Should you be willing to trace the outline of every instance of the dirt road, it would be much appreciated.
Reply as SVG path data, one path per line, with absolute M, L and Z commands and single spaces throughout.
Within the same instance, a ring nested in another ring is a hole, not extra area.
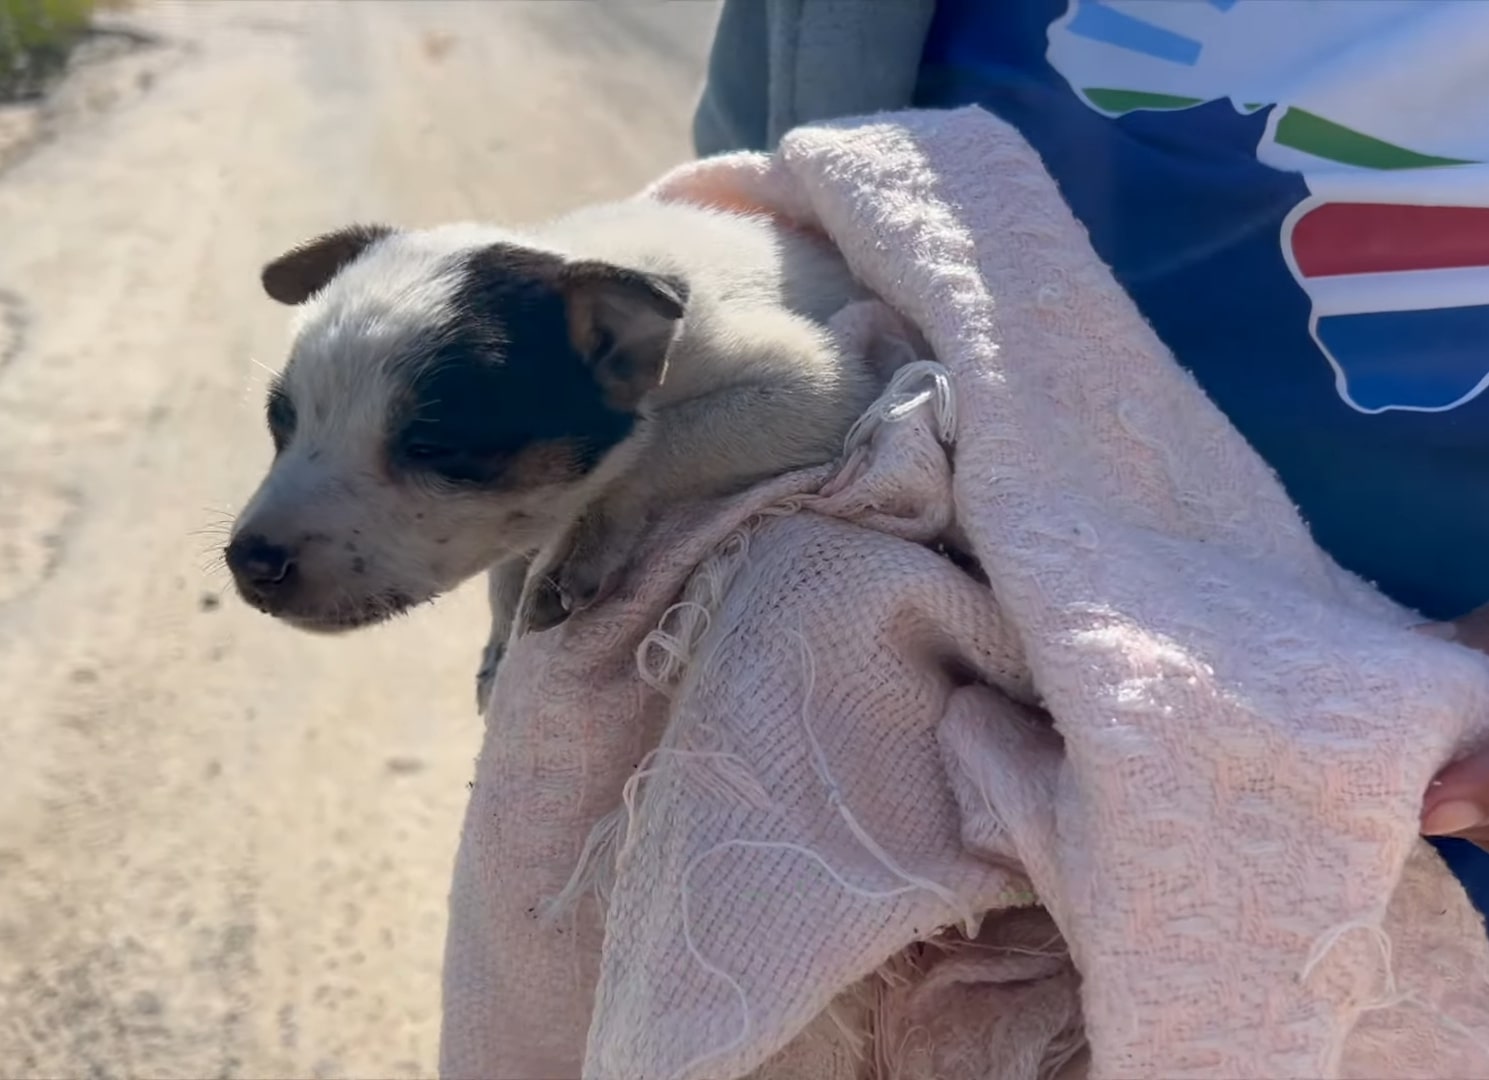
M 484 629 L 483 598 L 473 588 L 394 626 L 330 641 L 300 635 L 245 608 L 209 564 L 227 516 L 251 490 L 270 454 L 260 415 L 265 371 L 283 358 L 285 317 L 259 293 L 255 273 L 265 257 L 323 227 L 359 218 L 415 223 L 471 217 L 518 220 L 631 189 L 687 153 L 686 126 L 715 10 L 705 1 L 627 6 L 556 2 L 179 2 L 142 7 L 129 18 L 162 41 L 76 88 L 52 139 L 0 173 L 0 992 L 0 1075 L 128 1077 L 413 1076 L 433 1073 L 446 887 L 478 733 L 471 684 Z

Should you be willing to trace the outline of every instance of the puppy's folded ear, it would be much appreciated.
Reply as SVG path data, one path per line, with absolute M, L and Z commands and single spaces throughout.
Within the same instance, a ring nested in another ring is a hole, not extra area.
M 570 338 L 577 351 L 588 360 L 611 408 L 633 411 L 647 394 L 662 384 L 665 377 L 668 353 L 687 302 L 687 286 L 677 278 L 632 270 L 597 261 L 579 261 L 563 264 L 557 283 L 565 299 Z
M 384 225 L 353 225 L 343 229 L 316 237 L 298 246 L 266 265 L 261 272 L 261 280 L 264 290 L 273 299 L 288 306 L 301 304 L 318 292 L 347 265 L 357 258 L 373 243 L 391 234 L 394 230 Z

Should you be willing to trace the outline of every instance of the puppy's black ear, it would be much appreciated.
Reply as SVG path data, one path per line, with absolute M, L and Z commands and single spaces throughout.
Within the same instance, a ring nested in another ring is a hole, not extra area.
M 288 306 L 301 304 L 323 288 L 338 272 L 364 252 L 369 245 L 393 232 L 390 227 L 379 225 L 355 225 L 308 240 L 267 264 L 260 274 L 264 290 L 273 299 Z
M 628 269 L 597 261 L 578 261 L 565 264 L 560 271 L 558 285 L 565 298 L 571 342 L 590 364 L 611 408 L 633 411 L 645 395 L 663 383 L 668 353 L 687 302 L 687 285 L 677 278 Z

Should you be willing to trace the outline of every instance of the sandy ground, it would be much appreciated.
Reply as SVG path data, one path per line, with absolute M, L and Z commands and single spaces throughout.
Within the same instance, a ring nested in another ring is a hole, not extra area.
M 247 609 L 210 565 L 228 515 L 251 490 L 269 456 L 260 414 L 265 371 L 283 357 L 285 316 L 257 291 L 262 260 L 314 231 L 358 217 L 416 223 L 468 217 L 520 220 L 632 189 L 688 152 L 686 129 L 715 9 L 703 0 L 622 6 L 577 2 L 178 2 L 146 5 L 127 17 L 160 43 L 83 73 L 42 118 L 43 140 L 0 173 L 0 1011 L 0 1075 L 121 1077 L 420 1076 L 434 1071 L 446 887 L 479 730 L 471 695 L 486 613 L 477 588 L 393 626 L 329 641 L 300 635 Z

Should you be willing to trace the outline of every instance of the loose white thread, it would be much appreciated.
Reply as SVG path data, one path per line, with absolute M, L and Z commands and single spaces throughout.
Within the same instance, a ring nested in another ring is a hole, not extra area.
M 613 887 L 616 858 L 621 833 L 624 829 L 626 812 L 624 806 L 618 806 L 595 823 L 585 840 L 571 875 L 560 891 L 542 902 L 538 912 L 539 920 L 546 923 L 556 921 L 574 907 L 582 895 L 591 891 L 602 905 L 607 905 Z
M 635 658 L 638 675 L 645 684 L 662 694 L 669 695 L 683 673 L 747 558 L 750 536 L 765 518 L 787 516 L 799 510 L 800 500 L 788 499 L 753 516 L 724 539 L 712 554 L 693 572 L 684 589 L 683 598 L 665 611 L 655 627 L 637 646 Z
M 681 885 L 681 912 L 684 943 L 689 955 L 701 968 L 725 982 L 738 999 L 743 1022 L 739 1033 L 724 1045 L 696 1056 L 670 1075 L 674 1078 L 684 1077 L 701 1064 L 729 1053 L 747 1041 L 753 1030 L 747 995 L 741 984 L 726 971 L 706 959 L 698 948 L 692 933 L 690 882 L 699 863 L 713 855 L 732 848 L 791 852 L 813 860 L 844 891 L 860 899 L 875 900 L 893 899 L 921 890 L 920 884 L 908 884 L 886 890 L 874 891 L 857 886 L 838 873 L 819 853 L 803 845 L 782 841 L 732 839 L 718 843 L 691 859 L 683 871 Z
M 949 373 L 943 365 L 935 361 L 917 360 L 900 368 L 881 395 L 855 422 L 845 437 L 844 446 L 846 454 L 869 442 L 883 425 L 901 422 L 925 405 L 931 404 L 936 421 L 938 438 L 945 445 L 954 441 L 956 422 L 956 405 L 954 389 Z
M 809 722 L 809 711 L 815 688 L 815 664 L 801 631 L 793 632 L 803 651 L 803 692 L 801 716 L 815 771 L 828 790 L 828 801 L 857 840 L 882 866 L 905 884 L 885 890 L 866 889 L 849 881 L 828 863 L 822 855 L 807 846 L 787 841 L 731 839 L 714 845 L 691 859 L 682 872 L 680 901 L 683 938 L 688 955 L 705 971 L 723 981 L 735 995 L 740 1007 L 741 1025 L 737 1034 L 724 1045 L 695 1056 L 670 1075 L 674 1078 L 686 1077 L 698 1066 L 726 1055 L 745 1043 L 754 1030 L 748 995 L 737 979 L 704 957 L 693 938 L 691 911 L 691 879 L 701 861 L 729 849 L 794 852 L 815 862 L 844 892 L 863 900 L 882 901 L 924 891 L 931 892 L 962 918 L 967 937 L 976 937 L 979 917 L 951 891 L 938 883 L 906 871 L 863 828 L 847 806 L 827 764 L 826 756 Z
M 696 601 L 685 599 L 669 607 L 662 616 L 657 627 L 648 633 L 636 650 L 637 670 L 642 681 L 659 693 L 668 694 L 690 658 L 693 645 L 705 635 L 711 624 L 712 616 L 707 606 Z
M 828 801 L 860 844 L 892 874 L 909 885 L 932 893 L 960 917 L 964 935 L 970 939 L 977 937 L 980 918 L 954 891 L 930 879 L 916 875 L 902 868 L 859 822 L 847 805 L 840 788 L 831 772 L 826 755 L 810 723 L 810 704 L 815 691 L 815 662 L 803 632 L 799 629 L 792 633 L 801 648 L 805 686 L 801 715 L 803 730 L 810 748 L 814 769 L 828 790 Z
M 966 938 L 976 938 L 981 918 L 950 889 L 934 881 L 903 869 L 858 821 L 846 803 L 829 766 L 826 755 L 810 723 L 810 706 L 815 694 L 815 663 L 802 629 L 792 632 L 802 650 L 804 688 L 800 716 L 816 773 L 828 791 L 828 801 L 860 845 L 888 871 L 905 884 L 888 890 L 869 890 L 853 884 L 832 868 L 822 855 L 803 845 L 785 841 L 732 839 L 718 843 L 691 859 L 684 869 L 681 882 L 681 913 L 684 944 L 690 956 L 702 969 L 724 981 L 733 992 L 740 1005 L 742 1023 L 739 1032 L 726 1044 L 696 1056 L 673 1073 L 672 1077 L 684 1077 L 701 1064 L 726 1055 L 747 1041 L 753 1029 L 748 997 L 741 984 L 727 972 L 706 959 L 698 949 L 692 934 L 690 883 L 693 872 L 702 860 L 730 848 L 794 852 L 814 860 L 842 890 L 857 898 L 878 901 L 924 891 L 938 897 L 961 921 Z
M 1345 934 L 1358 930 L 1365 930 L 1379 946 L 1386 973 L 1385 985 L 1380 996 L 1376 1001 L 1359 1006 L 1362 1012 L 1372 1012 L 1408 1006 L 1424 1012 L 1449 1031 L 1472 1044 L 1484 1054 L 1489 1055 L 1489 1035 L 1476 1031 L 1460 1021 L 1423 1001 L 1412 992 L 1399 989 L 1393 966 L 1393 944 L 1384 929 L 1362 920 L 1344 923 L 1325 932 L 1313 946 L 1299 976 L 1300 981 L 1305 981 Z
M 753 809 L 764 810 L 773 805 L 769 795 L 744 759 L 724 751 L 657 747 L 647 753 L 623 786 L 620 805 L 596 821 L 582 846 L 574 868 L 564 886 L 541 904 L 538 914 L 542 921 L 553 922 L 569 912 L 583 895 L 592 894 L 603 909 L 608 907 L 613 890 L 617 866 L 631 843 L 641 784 L 662 768 L 655 762 L 664 755 L 686 762 L 702 762 L 710 766 L 685 775 L 703 788 L 705 795 L 741 802 Z
M 1379 948 L 1385 972 L 1385 983 L 1381 997 L 1388 1000 L 1396 997 L 1398 993 L 1393 965 L 1392 943 L 1389 937 L 1380 927 L 1363 920 L 1344 922 L 1328 930 L 1313 944 L 1298 977 L 1300 982 L 1306 982 L 1317 968 L 1345 935 L 1355 931 L 1365 931 Z

